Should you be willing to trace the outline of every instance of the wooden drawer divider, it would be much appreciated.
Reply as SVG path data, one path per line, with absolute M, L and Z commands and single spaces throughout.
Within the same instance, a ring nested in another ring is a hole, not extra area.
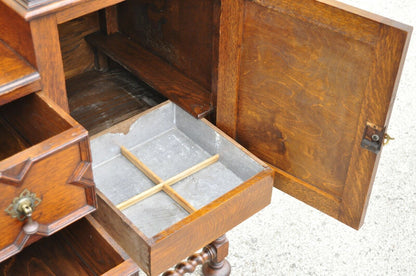
M 142 162 L 133 154 L 123 146 L 120 147 L 123 156 L 125 157 L 134 165 L 140 170 L 151 180 L 157 185 L 139 194 L 134 196 L 127 200 L 121 203 L 116 206 L 119 210 L 123 210 L 141 201 L 162 190 L 175 201 L 190 214 L 198 210 L 187 201 L 170 186 L 187 177 L 193 174 L 218 161 L 219 155 L 217 154 L 207 159 L 184 171 L 164 181 Z

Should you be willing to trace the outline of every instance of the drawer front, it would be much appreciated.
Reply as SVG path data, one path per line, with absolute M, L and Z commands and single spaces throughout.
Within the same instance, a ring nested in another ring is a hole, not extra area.
M 272 175 L 271 170 L 265 170 L 244 184 L 209 204 L 153 238 L 148 238 L 122 213 L 116 207 L 105 195 L 98 191 L 99 208 L 92 215 L 123 248 L 136 263 L 149 275 L 158 275 L 192 254 L 227 232 L 265 207 L 270 203 L 272 186 Z
M 46 99 L 32 94 L 28 100 L 38 108 L 45 109 L 45 103 L 52 117 L 39 116 L 50 122 L 57 116 L 70 124 L 65 130 L 5 159 L 0 162 L 0 194 L 2 211 L 0 213 L 0 261 L 5 259 L 18 252 L 23 248 L 31 236 L 48 236 L 76 220 L 95 210 L 96 203 L 94 182 L 92 177 L 91 160 L 87 132 L 79 125 L 57 107 Z M 17 211 L 26 203 L 32 208 L 31 220 L 38 225 L 29 231 L 22 228 L 29 223 L 29 218 L 24 216 L 22 212 Z M 10 123 L 11 127 L 23 124 L 25 118 Z M 30 135 L 26 134 L 23 140 L 27 141 L 36 136 L 35 131 Z M 30 126 L 24 126 L 15 132 L 23 133 L 24 128 L 28 134 Z M 9 122 L 13 121 L 1 110 L 4 119 Z M 23 107 L 19 105 L 12 107 Z

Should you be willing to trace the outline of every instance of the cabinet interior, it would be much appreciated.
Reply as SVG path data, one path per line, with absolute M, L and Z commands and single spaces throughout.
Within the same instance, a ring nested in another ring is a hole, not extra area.
M 213 110 L 215 98 L 214 88 L 216 54 L 214 45 L 216 40 L 215 17 L 216 13 L 213 1 L 176 1 L 127 1 L 112 7 L 77 18 L 59 25 L 60 42 L 65 74 L 68 99 L 71 115 L 93 135 L 107 128 L 162 102 L 167 98 L 178 104 L 195 117 L 204 117 Z
M 110 270 L 124 261 L 123 253 L 119 252 L 111 245 L 112 240 L 109 240 L 108 235 L 102 233 L 102 229 L 100 230 L 93 226 L 94 222 L 91 223 L 91 219 L 83 219 L 49 237 L 46 237 L 29 246 L 23 251 L 0 264 L 0 269 L 4 275 L 44 275 L 66 275 L 70 276 L 75 275 L 101 275 Z
M 65 120 L 51 107 L 35 94 L 31 94 L 7 104 L 0 106 L 0 161 L 17 153 L 41 142 L 71 128 L 71 124 Z

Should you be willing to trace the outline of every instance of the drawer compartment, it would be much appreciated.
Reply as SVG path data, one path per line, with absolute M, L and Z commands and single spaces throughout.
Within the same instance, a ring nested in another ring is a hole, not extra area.
M 142 115 L 125 122 L 127 126 L 117 125 L 92 139 L 91 146 L 94 161 L 93 170 L 98 192 L 98 203 L 100 207 L 93 215 L 147 274 L 156 275 L 206 245 L 269 204 L 271 196 L 272 182 L 272 173 L 269 168 L 206 120 L 197 120 L 171 102 L 167 102 L 146 112 Z M 128 134 L 118 133 L 121 129 L 127 130 Z M 209 165 L 201 165 L 210 160 Z M 215 161 L 217 154 L 219 159 Z
M 48 236 L 94 210 L 96 205 L 95 189 L 92 177 L 90 151 L 87 131 L 68 115 L 48 99 L 39 94 L 32 94 L 0 107 L 0 194 L 1 198 L 0 227 L 0 262 L 21 250 L 25 245 L 37 239 L 41 236 Z M 32 194 L 33 221 L 38 223 L 38 228 L 33 230 L 33 235 L 22 229 L 29 220 L 15 210 L 22 197 L 27 198 Z
M 0 264 L 0 269 L 4 275 L 60 275 L 65 276 L 80 275 L 132 275 L 138 271 L 138 267 L 115 243 L 112 239 L 98 223 L 92 218 L 88 216 L 54 235 L 46 238 L 26 248 L 19 254 Z

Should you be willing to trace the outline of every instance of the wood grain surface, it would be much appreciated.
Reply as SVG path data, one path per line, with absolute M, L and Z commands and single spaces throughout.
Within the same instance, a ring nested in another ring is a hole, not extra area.
M 69 224 L 94 210 L 96 205 L 95 200 L 94 185 L 91 179 L 91 156 L 82 152 L 89 151 L 89 147 L 84 145 L 87 139 L 87 132 L 78 125 L 73 119 L 67 118 L 67 114 L 48 99 L 36 94 L 32 94 L 3 106 L 0 109 L 2 120 L 7 122 L 9 130 L 7 134 L 15 136 L 10 129 L 11 127 L 23 141 L 24 149 L 0 161 L 0 193 L 2 197 L 2 207 L 4 211 L 24 189 L 36 194 L 42 201 L 33 213 L 33 219 L 40 224 L 37 234 L 45 236 L 50 235 Z M 0 229 L 0 259 L 2 260 L 21 250 L 27 240 L 22 231 L 23 222 L 9 216 L 6 212 L 1 212 L 0 217 L 0 225 L 8 225 Z
M 131 222 L 121 211 L 116 208 L 107 197 L 98 190 L 97 191 L 97 200 L 99 207 L 92 215 L 104 228 L 111 236 L 127 253 L 140 267 L 145 273 L 149 274 L 150 270 L 150 265 L 149 244 L 151 241 L 135 226 Z
M 271 170 L 265 170 L 219 198 L 171 227 L 153 237 L 153 244 L 151 248 L 151 275 L 157 275 L 191 254 L 227 232 L 237 225 L 268 205 L 270 201 L 271 195 L 272 181 Z
M 119 33 L 107 36 L 98 33 L 86 37 L 87 41 L 99 50 L 131 72 L 153 88 L 186 110 L 195 117 L 203 117 L 212 110 L 211 99 L 210 92 L 198 84 L 181 73 L 162 59 L 156 56 L 128 38 L 128 37 Z
M 94 69 L 94 54 L 92 49 L 84 39 L 86 35 L 96 32 L 100 30 L 98 13 L 93 13 L 58 25 L 59 37 L 63 63 L 64 68 L 65 78 L 68 79 L 85 72 Z
M 35 52 L 37 67 L 39 73 L 41 77 L 42 88 L 43 92 L 63 109 L 68 112 L 69 111 L 66 91 L 65 86 L 65 79 L 62 59 L 62 55 L 60 46 L 58 28 L 56 18 L 53 14 L 48 16 L 45 16 L 30 22 L 30 26 Z
M 218 99 L 224 102 L 218 104 L 217 123 L 256 155 L 276 168 L 275 186 L 355 228 L 360 228 L 378 158 L 375 154 L 359 147 L 367 121 L 382 127 L 387 125 L 390 104 L 394 93 L 410 30 L 407 26 L 391 23 L 397 27 L 391 27 L 379 22 L 392 23 L 377 17 L 366 18 L 355 14 L 345 5 L 339 8 L 337 2 L 322 3 L 310 0 L 288 1 L 244 1 L 243 31 L 241 37 L 241 53 L 235 52 L 229 59 L 231 63 L 239 66 L 239 76 L 237 80 L 238 94 L 237 104 L 235 98 L 235 78 L 218 90 Z M 226 53 L 227 39 L 220 38 L 220 52 Z M 236 23 L 239 15 L 234 15 Z
M 244 0 L 223 0 L 220 11 L 220 23 L 219 27 L 220 31 L 218 55 L 218 67 L 217 96 L 217 100 L 216 125 L 235 140 L 236 137 L 236 130 L 238 106 L 237 107 L 238 97 L 239 73 L 240 69 L 241 49 L 243 25 Z
M 0 95 L 8 91 L 8 89 L 13 89 L 13 85 L 11 83 L 15 82 L 22 81 L 22 79 L 28 78 L 32 81 L 36 79 L 33 79 L 32 75 L 37 75 L 38 80 L 39 76 L 36 71 L 34 67 L 32 66 L 11 48 L 11 47 L 1 40 L 0 41 Z
M 36 60 L 29 23 L 19 16 L 13 9 L 8 7 L 3 1 L 0 1 L 0 21 L 1 39 L 17 52 L 20 55 L 29 62 L 32 66 L 36 66 Z
M 13 127 L 11 127 L 0 115 L 0 133 L 3 135 L 0 135 L 0 161 L 12 155 L 25 149 L 29 146 L 29 143 L 25 141 L 25 139 L 20 136 Z
M 133 116 L 165 100 L 165 98 L 151 88 L 128 73 L 122 70 L 111 70 L 107 72 L 90 71 L 76 76 L 67 81 L 67 86 L 71 115 L 93 135 L 99 132 Z
M 1 263 L 0 268 L 2 275 L 72 275 L 101 275 L 124 263 L 126 257 L 114 247 L 110 240 L 108 240 L 108 236 L 98 223 L 91 224 L 91 220 L 84 219 L 64 229 L 55 235 L 44 239 L 30 246 L 21 253 Z M 120 274 L 116 275 L 130 275 L 137 270 L 137 266 L 131 262 L 123 265 L 122 269 L 117 270 Z
M 264 167 L 264 170 L 243 183 L 234 189 L 175 224 L 151 238 L 146 237 L 104 194 L 97 190 L 99 208 L 92 215 L 114 238 L 140 267 L 147 275 L 157 275 L 219 237 L 232 228 L 263 208 L 270 202 L 273 172 L 261 161 L 205 119 L 201 120 L 233 144 Z M 132 124 L 134 120 L 127 120 L 102 133 L 103 134 L 110 132 L 114 133 L 127 128 Z
M 39 74 L 31 64 L 30 64 L 13 49 L 3 41 L 0 38 L 0 105 L 7 103 L 13 100 L 31 93 L 40 90 L 40 78 Z
M 206 90 L 211 91 L 213 56 L 213 37 L 215 30 L 213 27 L 214 20 L 213 15 L 215 1 L 209 0 L 202 0 L 198 1 L 188 0 L 174 0 L 170 1 L 160 0 L 153 1 L 145 0 L 128 0 L 119 5 L 119 27 L 120 31 L 130 37 L 136 42 L 153 54 L 160 57 L 166 61 L 181 72 L 187 77 L 200 85 Z

